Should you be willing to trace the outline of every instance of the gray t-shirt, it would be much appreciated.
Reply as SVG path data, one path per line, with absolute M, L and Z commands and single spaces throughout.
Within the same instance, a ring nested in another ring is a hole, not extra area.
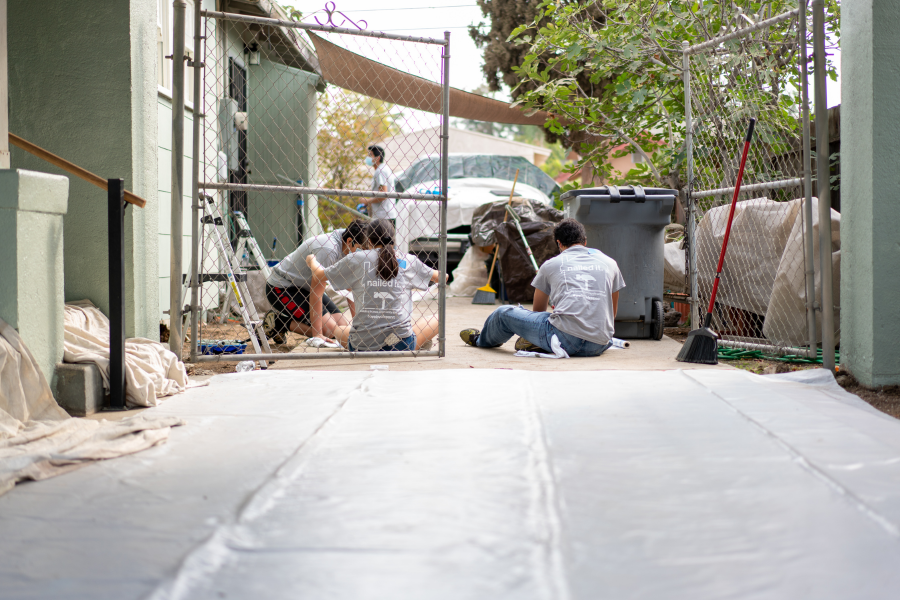
M 303 242 L 299 247 L 275 266 L 266 282 L 275 287 L 290 287 L 309 288 L 311 284 L 312 272 L 306 262 L 306 257 L 310 254 L 315 254 L 318 261 L 324 268 L 336 264 L 342 257 L 342 236 L 345 229 L 340 229 L 328 234 L 320 235 Z
M 385 164 L 381 164 L 376 168 L 373 179 L 372 191 L 379 191 L 383 185 L 386 192 L 395 192 L 395 178 L 392 172 Z M 395 199 L 391 198 L 385 198 L 382 202 L 370 204 L 369 209 L 370 216 L 374 219 L 382 218 L 385 219 L 397 219 L 397 212 Z
M 609 343 L 614 334 L 614 315 L 611 295 L 626 286 L 615 260 L 595 249 L 577 245 L 567 249 L 561 254 L 545 262 L 540 268 L 531 285 L 549 295 L 549 305 L 555 307 L 549 322 L 563 332 L 581 339 L 601 344 Z
M 334 289 L 351 289 L 355 300 L 356 314 L 352 322 L 350 341 L 356 351 L 377 351 L 386 345 L 385 341 L 392 333 L 399 338 L 406 338 L 413 334 L 411 319 L 413 310 L 412 289 L 426 289 L 431 281 L 433 270 L 410 254 L 398 260 L 400 266 L 398 275 L 390 281 L 384 281 L 376 273 L 378 250 L 363 250 L 350 254 L 324 271 Z

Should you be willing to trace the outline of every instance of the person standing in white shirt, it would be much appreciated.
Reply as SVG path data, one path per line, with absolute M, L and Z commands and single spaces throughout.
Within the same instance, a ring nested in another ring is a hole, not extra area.
M 373 145 L 368 147 L 368 155 L 366 159 L 366 165 L 375 168 L 372 187 L 372 191 L 381 192 L 395 192 L 395 176 L 384 162 L 385 158 L 385 151 L 381 146 Z M 394 198 L 365 198 L 361 202 L 367 206 L 369 215 L 373 219 L 388 219 L 396 226 L 397 211 Z
M 409 250 L 408 244 L 409 218 L 409 201 L 387 198 L 369 198 L 361 201 L 367 206 L 369 216 L 373 219 L 387 219 L 395 226 L 397 250 L 405 255 Z M 366 165 L 375 168 L 372 187 L 372 191 L 385 192 L 396 192 L 396 177 L 385 163 L 386 155 L 384 148 L 377 145 L 368 146 L 368 155 L 366 159 Z

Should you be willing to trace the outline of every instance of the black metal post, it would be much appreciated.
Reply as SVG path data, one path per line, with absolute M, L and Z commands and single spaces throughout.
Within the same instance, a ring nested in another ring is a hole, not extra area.
M 124 181 L 120 179 L 108 179 L 109 296 L 110 344 L 110 360 L 109 373 L 110 393 L 108 410 L 121 410 L 125 408 L 125 312 L 124 308 L 125 290 L 124 227 Z

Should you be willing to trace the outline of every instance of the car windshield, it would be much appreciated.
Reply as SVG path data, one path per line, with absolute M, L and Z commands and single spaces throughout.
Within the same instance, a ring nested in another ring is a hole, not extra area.
M 449 179 L 474 178 L 494 178 L 512 181 L 515 176 L 516 169 L 519 169 L 519 181 L 538 189 L 549 196 L 559 190 L 558 184 L 538 167 L 522 157 L 514 156 L 479 155 L 449 156 Z M 435 156 L 420 159 L 412 164 L 398 179 L 397 186 L 398 191 L 406 191 L 416 184 L 440 179 L 440 158 Z

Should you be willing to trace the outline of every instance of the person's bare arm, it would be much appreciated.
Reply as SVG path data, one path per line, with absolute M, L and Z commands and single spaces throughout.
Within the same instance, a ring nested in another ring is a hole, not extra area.
M 548 295 L 539 289 L 535 289 L 533 304 L 533 312 L 543 312 L 547 311 L 549 299 Z
M 612 294 L 612 299 L 613 307 L 614 319 L 617 314 L 617 309 L 619 296 L 619 292 L 617 291 Z
M 322 297 L 324 293 L 327 280 L 324 269 L 317 260 L 314 254 L 311 254 L 306 257 L 306 261 L 312 272 L 312 277 L 309 301 L 310 315 L 310 323 L 313 330 L 314 337 L 324 338 L 322 327 Z
M 437 270 L 433 270 L 431 280 L 434 283 L 438 283 L 440 278 L 440 272 Z M 445 281 L 449 280 L 449 274 L 445 274 Z
M 349 298 L 347 298 L 349 307 L 349 309 L 351 316 L 355 318 L 356 314 L 355 304 L 353 300 Z
M 369 198 L 362 201 L 368 205 L 375 204 L 379 204 L 388 198 Z M 388 191 L 386 186 L 383 185 L 378 188 L 377 192 L 386 192 Z

